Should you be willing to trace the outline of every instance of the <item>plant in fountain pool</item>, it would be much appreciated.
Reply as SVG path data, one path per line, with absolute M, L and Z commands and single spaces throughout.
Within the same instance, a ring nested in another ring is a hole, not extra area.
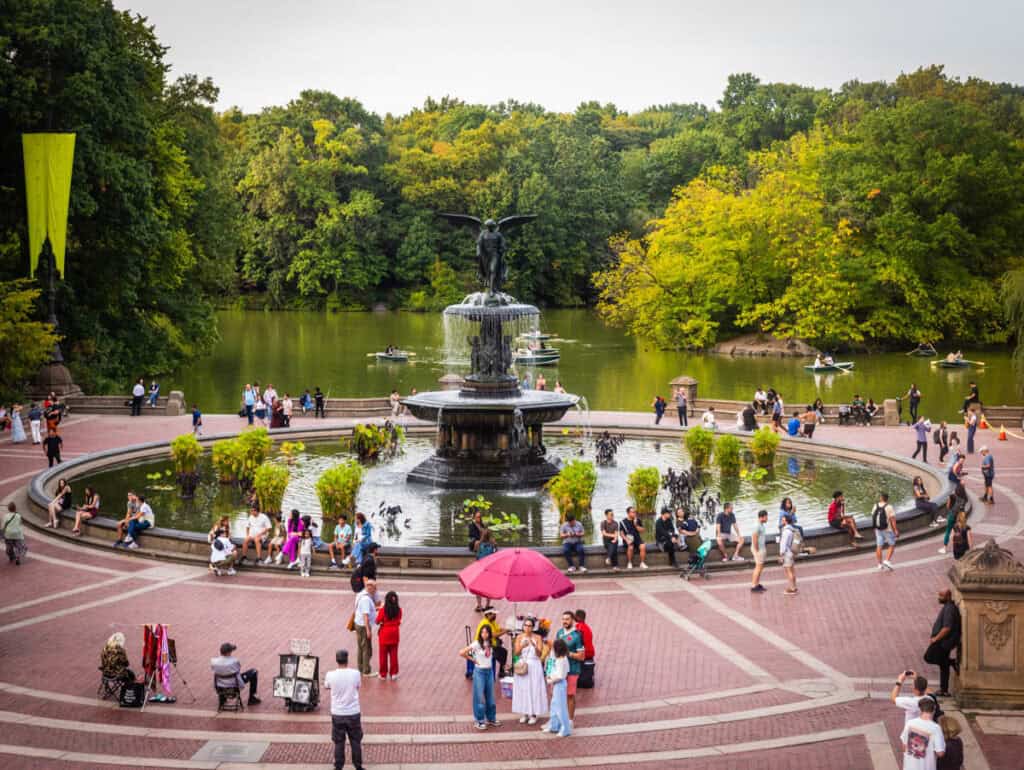
M 260 512 L 267 513 L 280 513 L 284 494 L 290 479 L 290 472 L 286 466 L 268 462 L 261 465 L 255 472 L 253 480 L 253 486 Z
M 652 466 L 643 466 L 635 469 L 630 475 L 627 482 L 627 489 L 629 496 L 640 515 L 653 513 L 656 506 L 659 489 L 661 485 L 661 475 L 658 469 Z
M 288 464 L 294 464 L 296 457 L 305 451 L 305 444 L 302 442 L 285 441 L 280 444 L 279 449 L 281 453 L 285 458 Z
M 354 426 L 352 436 L 342 438 L 342 444 L 354 450 L 361 461 L 365 462 L 388 458 L 398 454 L 404 441 L 404 429 L 387 421 L 383 425 L 367 424 L 358 424 Z
M 170 442 L 170 450 L 175 470 L 181 489 L 181 496 L 185 498 L 193 497 L 199 479 L 198 464 L 203 453 L 202 446 L 193 434 L 189 433 L 178 436 Z
M 563 522 L 570 512 L 575 514 L 579 521 L 589 517 L 592 497 L 597 481 L 597 474 L 593 463 L 580 460 L 571 460 L 564 464 L 558 474 L 549 480 L 545 486 L 558 510 Z
M 511 542 L 517 539 L 520 532 L 526 529 L 525 525 L 517 514 L 502 512 L 491 512 L 494 503 L 485 499 L 481 494 L 476 497 L 463 500 L 460 518 L 466 522 L 471 521 L 477 512 L 481 512 L 481 520 L 484 526 L 494 535 L 495 539 L 505 542 Z
M 770 468 L 774 463 L 776 454 L 781 438 L 765 425 L 754 432 L 750 444 L 750 448 L 756 463 L 763 468 Z
M 698 426 L 688 429 L 685 435 L 684 442 L 687 451 L 691 458 L 693 465 L 698 468 L 706 466 L 712 454 L 714 443 L 714 436 L 713 432 L 702 427 Z
M 244 448 L 237 439 L 225 439 L 215 442 L 212 447 L 211 458 L 212 464 L 217 473 L 219 482 L 223 484 L 230 484 L 237 483 L 243 474 L 245 461 Z
M 738 477 L 742 466 L 741 449 L 741 444 L 735 436 L 728 434 L 724 434 L 718 437 L 714 447 L 714 455 L 716 463 L 723 476 Z
M 251 483 L 256 471 L 266 460 L 272 447 L 272 442 L 266 428 L 256 428 L 242 432 L 235 440 L 241 448 L 241 466 L 239 471 L 238 480 L 247 485 Z
M 328 529 L 327 519 L 337 520 L 342 513 L 348 514 L 350 522 L 355 511 L 356 500 L 363 480 L 365 469 L 357 460 L 349 459 L 325 471 L 316 482 L 316 490 L 325 522 L 323 529 L 325 533 L 333 531 L 333 527 Z

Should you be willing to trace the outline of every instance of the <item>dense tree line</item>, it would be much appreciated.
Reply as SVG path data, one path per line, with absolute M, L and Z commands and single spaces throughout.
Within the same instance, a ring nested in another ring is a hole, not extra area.
M 818 342 L 871 344 L 950 337 L 999 342 L 1020 313 L 1009 294 L 1022 240 L 1024 92 L 1017 86 L 950 79 L 936 66 L 884 83 L 849 83 L 837 91 L 763 82 L 749 74 L 732 75 L 717 106 L 665 103 L 631 115 L 609 104 L 583 103 L 572 113 L 554 113 L 532 103 L 467 104 L 447 96 L 400 116 L 373 114 L 355 100 L 316 90 L 255 114 L 215 111 L 216 85 L 195 75 L 169 81 L 162 45 L 144 19 L 117 11 L 105 0 L 0 0 L 0 280 L 22 277 L 28 268 L 20 133 L 50 128 L 77 132 L 66 277 L 61 286 L 63 347 L 83 385 L 104 388 L 138 371 L 165 372 L 216 341 L 215 305 L 236 301 L 270 307 L 363 308 L 377 302 L 408 309 L 436 310 L 474 288 L 473 242 L 433 216 L 439 209 L 496 217 L 515 212 L 542 215 L 511 238 L 509 290 L 522 299 L 549 306 L 598 305 L 607 318 L 663 346 L 698 346 L 752 328 L 803 336 Z

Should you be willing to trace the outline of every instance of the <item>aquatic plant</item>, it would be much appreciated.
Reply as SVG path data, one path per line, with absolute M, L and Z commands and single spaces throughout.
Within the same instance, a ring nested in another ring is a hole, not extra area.
M 589 516 L 592 498 L 598 476 L 592 462 L 579 460 L 571 460 L 564 464 L 558 474 L 548 481 L 545 487 L 559 511 L 561 520 L 564 521 L 571 511 L 580 521 Z
M 325 471 L 316 482 L 316 489 L 325 523 L 323 532 L 328 532 L 326 518 L 337 519 L 343 512 L 351 517 L 355 513 L 356 500 L 363 480 L 365 469 L 357 460 L 349 459 Z
M 713 452 L 714 440 L 713 432 L 702 427 L 699 426 L 687 429 L 684 439 L 684 444 L 694 466 L 699 468 L 706 466 Z
M 642 515 L 654 512 L 661 483 L 661 474 L 655 466 L 642 466 L 635 469 L 630 475 L 627 482 L 627 491 L 638 513 Z
M 740 442 L 736 437 L 730 434 L 723 434 L 718 437 L 714 447 L 714 454 L 716 463 L 723 476 L 735 477 L 739 476 L 742 463 Z
M 781 440 L 779 436 L 767 426 L 763 426 L 754 432 L 750 444 L 750 448 L 756 463 L 763 468 L 771 467 L 774 463 L 777 449 Z
M 256 471 L 253 480 L 253 486 L 257 499 L 259 510 L 264 513 L 280 513 L 283 497 L 290 479 L 290 472 L 286 466 L 270 462 L 262 464 Z

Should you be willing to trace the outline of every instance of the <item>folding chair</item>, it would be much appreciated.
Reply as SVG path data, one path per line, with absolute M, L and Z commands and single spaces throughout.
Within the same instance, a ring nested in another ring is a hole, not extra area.
M 101 674 L 101 678 L 97 690 L 97 698 L 100 700 L 119 700 L 124 681 L 122 678 L 112 678 L 108 677 L 102 673 L 102 668 L 100 668 Z
M 214 687 L 218 697 L 218 705 L 217 712 L 226 711 L 233 711 L 235 712 L 244 711 L 244 703 L 240 688 L 236 687 L 219 687 L 216 682 L 216 675 L 214 678 Z

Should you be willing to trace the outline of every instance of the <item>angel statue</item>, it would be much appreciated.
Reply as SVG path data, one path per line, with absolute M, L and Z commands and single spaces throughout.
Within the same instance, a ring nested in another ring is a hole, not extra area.
M 502 228 L 508 229 L 535 219 L 537 215 L 511 215 L 498 220 L 488 219 L 482 223 L 480 219 L 469 215 L 440 212 L 436 215 L 455 225 L 471 226 L 478 229 L 477 247 L 478 270 L 480 279 L 484 284 L 489 294 L 496 295 L 500 292 L 502 285 L 507 278 L 508 268 L 506 258 L 507 246 L 505 237 L 501 231 Z

